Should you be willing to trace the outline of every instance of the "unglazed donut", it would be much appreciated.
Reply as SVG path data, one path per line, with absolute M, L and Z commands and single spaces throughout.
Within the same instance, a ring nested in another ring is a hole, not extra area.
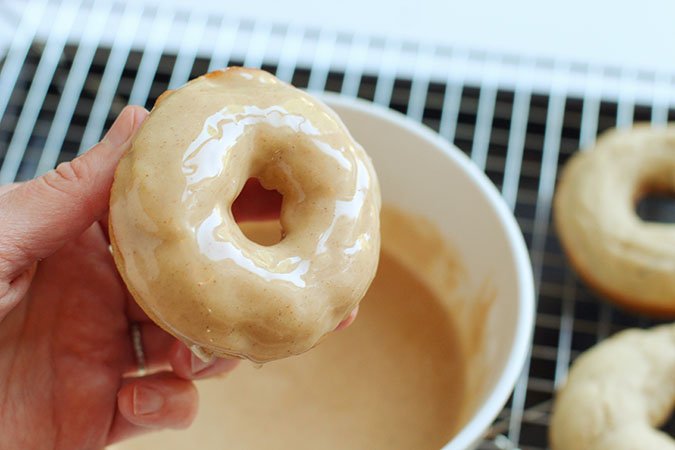
M 239 357 L 264 362 L 302 353 L 315 345 L 355 308 L 364 295 L 376 272 L 380 248 L 379 213 L 381 204 L 378 180 L 368 156 L 332 110 L 311 96 L 258 69 L 230 68 L 201 76 L 177 90 L 163 94 L 140 129 L 117 169 L 111 193 L 109 228 L 114 258 L 120 273 L 136 301 L 155 322 L 180 339 L 201 356 Z M 280 243 L 267 247 L 248 241 L 232 217 L 231 206 L 250 177 L 258 178 L 263 187 L 279 191 L 283 196 L 280 220 L 284 235 Z
M 622 332 L 601 343 L 580 356 L 573 365 L 566 383 L 556 396 L 550 428 L 550 443 L 553 450 L 640 450 L 644 449 L 675 450 L 675 443 L 671 437 L 655 428 L 667 420 L 675 404 L 675 324 L 658 326 L 650 330 L 630 330 Z
M 675 192 L 675 126 L 655 130 L 643 125 L 624 131 L 611 131 L 601 136 L 594 149 L 575 154 L 564 168 L 555 198 L 555 221 L 561 242 L 572 264 L 588 283 L 607 297 L 628 308 L 645 313 L 664 316 L 675 316 L 675 225 L 642 221 L 635 211 L 636 202 L 647 192 Z

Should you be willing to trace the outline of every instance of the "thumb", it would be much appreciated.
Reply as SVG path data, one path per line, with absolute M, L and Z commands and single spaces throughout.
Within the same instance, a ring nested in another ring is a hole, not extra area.
M 104 215 L 108 208 L 109 194 L 116 166 L 125 150 L 129 148 L 132 136 L 147 115 L 146 111 L 139 107 L 126 107 L 101 142 L 82 155 L 33 180 L 21 184 L 0 195 L 0 307 L 3 302 L 3 297 L 9 293 L 12 282 L 28 271 L 35 262 L 52 254 L 68 241 L 77 237 L 96 221 Z

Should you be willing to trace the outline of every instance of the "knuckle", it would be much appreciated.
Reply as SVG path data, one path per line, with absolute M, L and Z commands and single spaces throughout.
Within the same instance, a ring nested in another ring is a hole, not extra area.
M 9 289 L 9 283 L 11 280 L 11 274 L 14 269 L 15 265 L 14 261 L 8 257 L 9 251 L 5 247 L 7 246 L 3 244 L 0 248 L 0 298 L 1 300 Z M 6 291 L 3 287 L 3 283 L 6 284 Z
M 48 172 L 41 178 L 42 182 L 50 188 L 69 195 L 72 191 L 73 187 L 86 181 L 89 179 L 90 170 L 83 158 L 77 158 L 71 161 L 59 164 L 55 169 Z

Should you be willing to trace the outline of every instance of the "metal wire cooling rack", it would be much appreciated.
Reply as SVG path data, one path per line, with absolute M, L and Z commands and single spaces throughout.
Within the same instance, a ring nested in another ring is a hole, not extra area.
M 588 291 L 568 266 L 550 223 L 552 196 L 559 168 L 576 149 L 592 144 L 597 134 L 608 128 L 630 126 L 633 121 L 649 121 L 657 127 L 675 119 L 675 74 L 646 73 L 619 67 L 598 67 L 572 61 L 552 61 L 482 53 L 460 48 L 445 48 L 372 36 L 352 35 L 336 30 L 318 30 L 213 14 L 195 6 L 189 10 L 139 3 L 102 0 L 37 0 L 26 3 L 0 3 L 0 183 L 28 179 L 74 157 L 96 141 L 126 103 L 150 106 L 161 92 L 214 68 L 230 64 L 263 67 L 283 79 L 315 91 L 325 90 L 368 99 L 402 112 L 436 130 L 468 154 L 488 174 L 515 213 L 530 249 L 538 295 L 538 304 L 531 356 L 508 404 L 491 429 L 480 449 L 546 449 L 546 434 L 553 390 L 565 377 L 570 362 L 583 351 L 610 334 L 627 327 L 653 325 L 651 321 L 613 308 Z M 663 428 L 674 434 L 673 420 Z

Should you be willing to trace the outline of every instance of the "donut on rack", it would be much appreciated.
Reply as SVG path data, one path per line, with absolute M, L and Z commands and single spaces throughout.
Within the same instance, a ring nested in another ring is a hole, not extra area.
M 667 420 L 675 405 L 675 324 L 657 326 L 650 330 L 635 329 L 624 331 L 608 339 L 581 355 L 572 366 L 566 383 L 556 396 L 550 426 L 550 443 L 553 450 L 640 450 L 644 449 L 675 450 L 675 441 L 667 434 L 656 428 Z
M 298 354 L 310 349 L 350 314 L 364 295 L 375 274 L 380 249 L 379 216 L 381 202 L 378 181 L 369 158 L 333 111 L 316 99 L 260 70 L 230 68 L 209 73 L 161 96 L 117 168 L 110 201 L 110 235 L 115 262 L 130 292 L 149 317 L 188 345 L 200 356 L 240 357 L 263 362 Z M 283 239 L 272 247 L 249 242 L 233 219 L 231 207 L 248 178 L 257 178 L 266 189 L 276 189 L 284 196 L 279 220 L 283 229 Z
M 608 298 L 627 308 L 652 315 L 670 317 L 675 317 L 675 225 L 642 221 L 635 211 L 636 202 L 644 195 L 655 192 L 675 193 L 675 125 L 660 130 L 641 125 L 629 130 L 613 130 L 602 135 L 593 149 L 576 153 L 564 168 L 555 198 L 555 224 L 563 247 L 571 263 L 583 279 Z

